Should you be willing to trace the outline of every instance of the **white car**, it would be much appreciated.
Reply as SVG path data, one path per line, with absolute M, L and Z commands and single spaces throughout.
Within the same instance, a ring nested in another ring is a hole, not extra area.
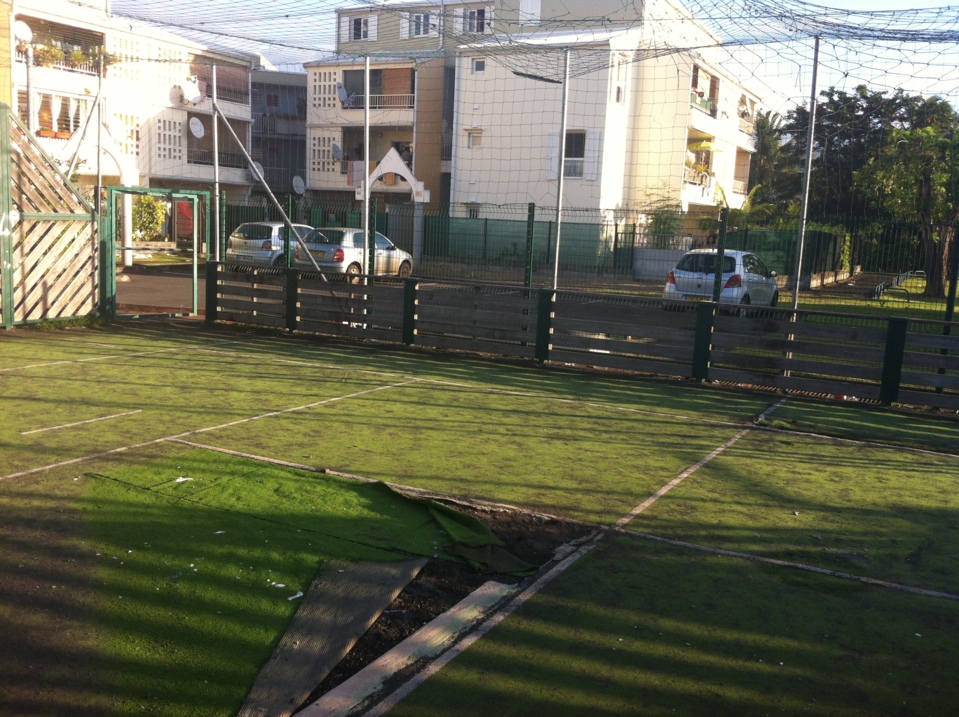
M 719 302 L 750 305 L 776 306 L 780 298 L 776 279 L 777 273 L 769 270 L 758 256 L 749 252 L 738 250 L 728 250 L 724 252 Z M 686 253 L 673 270 L 669 272 L 663 294 L 663 299 L 700 300 L 710 300 L 713 296 L 718 251 L 714 249 L 699 249 Z
M 309 233 L 304 241 L 309 252 L 322 272 L 345 275 L 348 280 L 355 281 L 356 277 L 367 272 L 364 236 L 362 229 L 342 227 L 318 228 Z M 380 276 L 397 276 L 401 278 L 409 277 L 412 272 L 413 260 L 411 255 L 395 246 L 388 238 L 377 232 L 375 236 L 375 246 L 374 251 L 375 269 L 374 274 Z M 314 264 L 299 245 L 295 255 L 295 267 L 305 271 L 315 271 Z
M 291 247 L 297 247 L 297 240 L 284 222 L 250 222 L 239 225 L 230 235 L 227 242 L 224 262 L 228 263 L 286 267 L 285 243 L 288 236 Z M 299 224 L 292 225 L 301 238 L 305 238 L 314 228 L 310 226 Z

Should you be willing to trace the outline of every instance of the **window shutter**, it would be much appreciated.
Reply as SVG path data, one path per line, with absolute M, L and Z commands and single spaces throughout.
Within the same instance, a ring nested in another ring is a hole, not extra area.
M 493 30 L 494 6 L 490 5 L 485 8 L 485 19 L 484 34 L 492 34 Z
M 340 38 L 339 36 L 340 43 L 345 43 L 350 41 L 351 35 L 351 18 L 342 15 L 340 18 Z
M 377 15 L 370 15 L 368 21 L 368 40 L 372 42 L 377 40 Z
M 584 168 L 584 180 L 595 180 L 599 179 L 600 166 L 601 160 L 602 132 L 598 130 L 587 130 L 586 135 L 585 157 Z
M 559 132 L 548 133 L 547 140 L 547 180 L 554 180 L 558 179 L 558 165 L 560 149 L 559 144 Z
M 410 30 L 410 13 L 402 12 L 400 15 L 400 39 L 407 39 L 411 37 Z

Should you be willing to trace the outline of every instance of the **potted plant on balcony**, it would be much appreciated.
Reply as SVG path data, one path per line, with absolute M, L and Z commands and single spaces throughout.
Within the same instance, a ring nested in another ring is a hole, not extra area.
M 34 56 L 34 62 L 37 66 L 44 67 L 51 67 L 59 62 L 63 62 L 65 58 L 65 53 L 61 48 L 50 46 L 41 46 L 35 49 Z
M 77 68 L 88 63 L 89 58 L 87 56 L 81 49 L 74 49 L 67 55 L 66 59 L 72 68 Z

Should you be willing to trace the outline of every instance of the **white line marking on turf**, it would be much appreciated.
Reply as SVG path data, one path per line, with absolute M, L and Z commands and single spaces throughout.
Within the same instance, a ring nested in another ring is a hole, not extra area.
M 415 380 L 385 386 L 381 386 L 350 394 L 325 399 L 300 406 L 270 412 L 214 426 L 202 428 L 162 437 L 139 443 L 120 447 L 84 456 L 1 476 L 0 481 L 21 477 L 48 470 L 78 463 L 175 439 L 207 432 L 278 415 L 307 409 L 322 405 L 379 391 L 403 386 L 415 382 Z
M 620 528 L 631 521 L 691 475 L 723 453 L 755 428 L 751 426 L 743 429 L 707 455 L 695 464 L 684 470 L 673 479 L 662 487 L 655 493 L 618 520 L 613 527 Z M 784 398 L 767 409 L 756 421 L 763 420 L 788 400 Z
M 364 713 L 365 717 L 379 717 L 391 709 L 417 687 L 495 627 L 537 593 L 550 582 L 595 547 L 604 535 L 599 533 L 588 542 L 538 579 L 477 628 L 431 663 L 392 693 Z
M 132 415 L 142 412 L 142 408 L 141 409 L 105 416 L 61 425 L 25 431 L 21 431 L 19 435 L 28 435 L 37 433 L 82 425 L 114 418 Z
M 621 534 L 712 554 L 807 571 L 841 579 L 850 580 L 910 593 L 930 597 L 959 601 L 959 595 L 931 590 L 828 569 L 789 561 L 719 548 L 715 548 L 621 528 L 613 528 L 615 532 Z

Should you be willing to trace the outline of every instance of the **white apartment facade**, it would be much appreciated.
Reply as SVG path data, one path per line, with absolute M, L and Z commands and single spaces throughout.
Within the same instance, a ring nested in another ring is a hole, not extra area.
M 213 149 L 212 66 L 217 65 L 218 103 L 243 146 L 249 148 L 251 116 L 249 74 L 257 56 L 215 51 L 150 25 L 113 18 L 106 11 L 59 0 L 20 0 L 11 28 L 13 55 L 11 104 L 47 153 L 66 169 L 71 167 L 78 185 L 94 185 L 99 167 L 105 183 L 186 189 L 210 189 L 214 178 Z M 224 191 L 245 194 L 251 180 L 247 162 L 222 120 L 219 127 L 220 181 Z M 101 95 L 103 126 L 98 128 L 94 107 L 97 95 Z M 101 77 L 101 54 L 105 70 Z
M 551 207 L 556 201 L 562 101 L 563 56 L 567 47 L 570 53 L 565 149 L 564 206 L 587 209 L 614 210 L 669 206 L 692 212 L 714 212 L 719 205 L 741 208 L 748 184 L 749 157 L 754 150 L 752 119 L 760 99 L 711 60 L 709 46 L 718 43 L 681 8 L 666 0 L 647 1 L 643 18 L 623 18 L 620 27 L 543 30 L 535 11 L 552 11 L 549 3 L 521 3 L 528 14 L 518 16 L 498 7 L 497 33 L 510 28 L 516 33 L 462 46 L 458 57 L 451 202 L 475 205 L 528 201 Z

